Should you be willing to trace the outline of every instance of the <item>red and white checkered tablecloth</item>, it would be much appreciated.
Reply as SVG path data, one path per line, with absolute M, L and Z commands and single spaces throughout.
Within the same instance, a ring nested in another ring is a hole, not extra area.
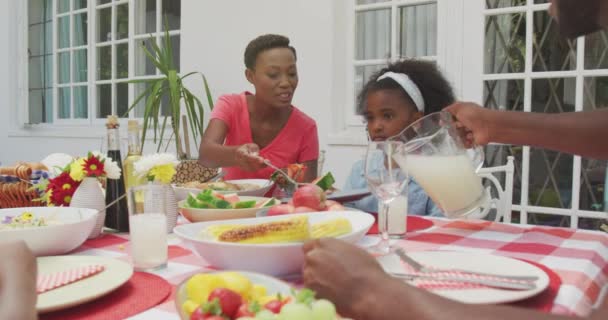
M 464 251 L 486 253 L 528 260 L 544 265 L 556 272 L 560 277 L 562 282 L 551 313 L 583 316 L 589 314 L 603 287 L 608 285 L 608 234 L 598 232 L 548 227 L 512 225 L 482 221 L 459 221 L 431 218 L 435 225 L 431 228 L 409 234 L 406 240 L 399 240 L 396 244 L 410 251 L 441 250 Z M 178 238 L 170 236 L 169 263 L 166 269 L 154 272 L 175 286 L 192 274 L 215 269 L 188 249 Z M 130 261 L 128 235 L 107 235 L 101 238 L 88 241 L 72 254 L 103 256 Z M 167 301 L 129 319 L 179 319 L 172 296 Z

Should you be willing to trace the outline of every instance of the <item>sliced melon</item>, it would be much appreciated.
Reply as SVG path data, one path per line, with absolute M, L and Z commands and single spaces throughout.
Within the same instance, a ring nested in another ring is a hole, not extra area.
M 263 200 L 257 203 L 256 206 L 258 208 L 270 207 L 274 205 L 279 204 L 280 202 L 279 200 L 273 197 L 274 198 L 266 199 L 268 200 Z
M 331 173 L 332 172 L 329 172 L 324 175 L 314 180 L 312 183 L 315 184 L 325 191 L 326 191 L 332 188 L 334 183 L 335 183 L 335 179 Z

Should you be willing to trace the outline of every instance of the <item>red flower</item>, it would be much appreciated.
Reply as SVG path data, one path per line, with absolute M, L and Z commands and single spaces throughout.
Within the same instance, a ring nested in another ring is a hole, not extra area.
M 49 200 L 51 203 L 57 206 L 69 206 L 72 197 L 75 191 L 79 187 L 80 182 L 75 181 L 70 177 L 69 172 L 63 172 L 55 178 L 49 180 L 49 183 L 46 188 L 45 192 L 52 191 Z
M 93 156 L 89 156 L 85 161 L 84 166 L 84 171 L 88 177 L 99 177 L 103 175 L 104 175 L 105 171 L 104 170 L 104 164 L 97 157 Z

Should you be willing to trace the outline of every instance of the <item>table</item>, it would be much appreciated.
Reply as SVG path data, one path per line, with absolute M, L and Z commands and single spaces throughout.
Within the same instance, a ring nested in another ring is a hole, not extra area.
M 446 250 L 488 253 L 533 261 L 544 265 L 555 271 L 561 278 L 562 282 L 551 313 L 584 316 L 590 313 L 604 286 L 608 286 L 608 234 L 595 231 L 575 230 L 562 228 L 518 225 L 478 221 L 451 220 L 436 218 L 428 218 L 434 223 L 434 227 L 409 234 L 405 240 L 397 240 L 396 244 L 410 251 L 439 250 Z M 175 286 L 192 274 L 214 269 L 203 260 L 193 253 L 176 236 L 171 236 L 169 242 L 169 261 L 168 268 L 155 272 Z M 111 257 L 129 261 L 129 248 L 128 235 L 107 235 L 101 238 L 87 241 L 71 255 L 91 255 Z M 172 297 L 164 303 L 130 318 L 138 320 L 179 319 Z

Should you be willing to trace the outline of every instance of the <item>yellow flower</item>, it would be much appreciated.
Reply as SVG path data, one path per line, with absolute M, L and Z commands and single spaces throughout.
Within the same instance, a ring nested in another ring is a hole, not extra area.
M 33 214 L 30 212 L 23 212 L 20 216 L 20 220 L 25 221 L 29 221 L 33 218 Z
M 176 171 L 173 165 L 174 164 L 164 164 L 166 165 L 155 166 L 149 171 L 148 176 L 153 177 L 154 181 L 158 181 L 164 183 L 170 183 L 172 178 L 174 175 Z
M 82 180 L 84 176 L 84 172 L 83 168 L 85 164 L 85 159 L 83 158 L 79 158 L 78 160 L 73 162 L 70 166 L 70 176 L 73 180 L 77 181 L 81 181 Z

